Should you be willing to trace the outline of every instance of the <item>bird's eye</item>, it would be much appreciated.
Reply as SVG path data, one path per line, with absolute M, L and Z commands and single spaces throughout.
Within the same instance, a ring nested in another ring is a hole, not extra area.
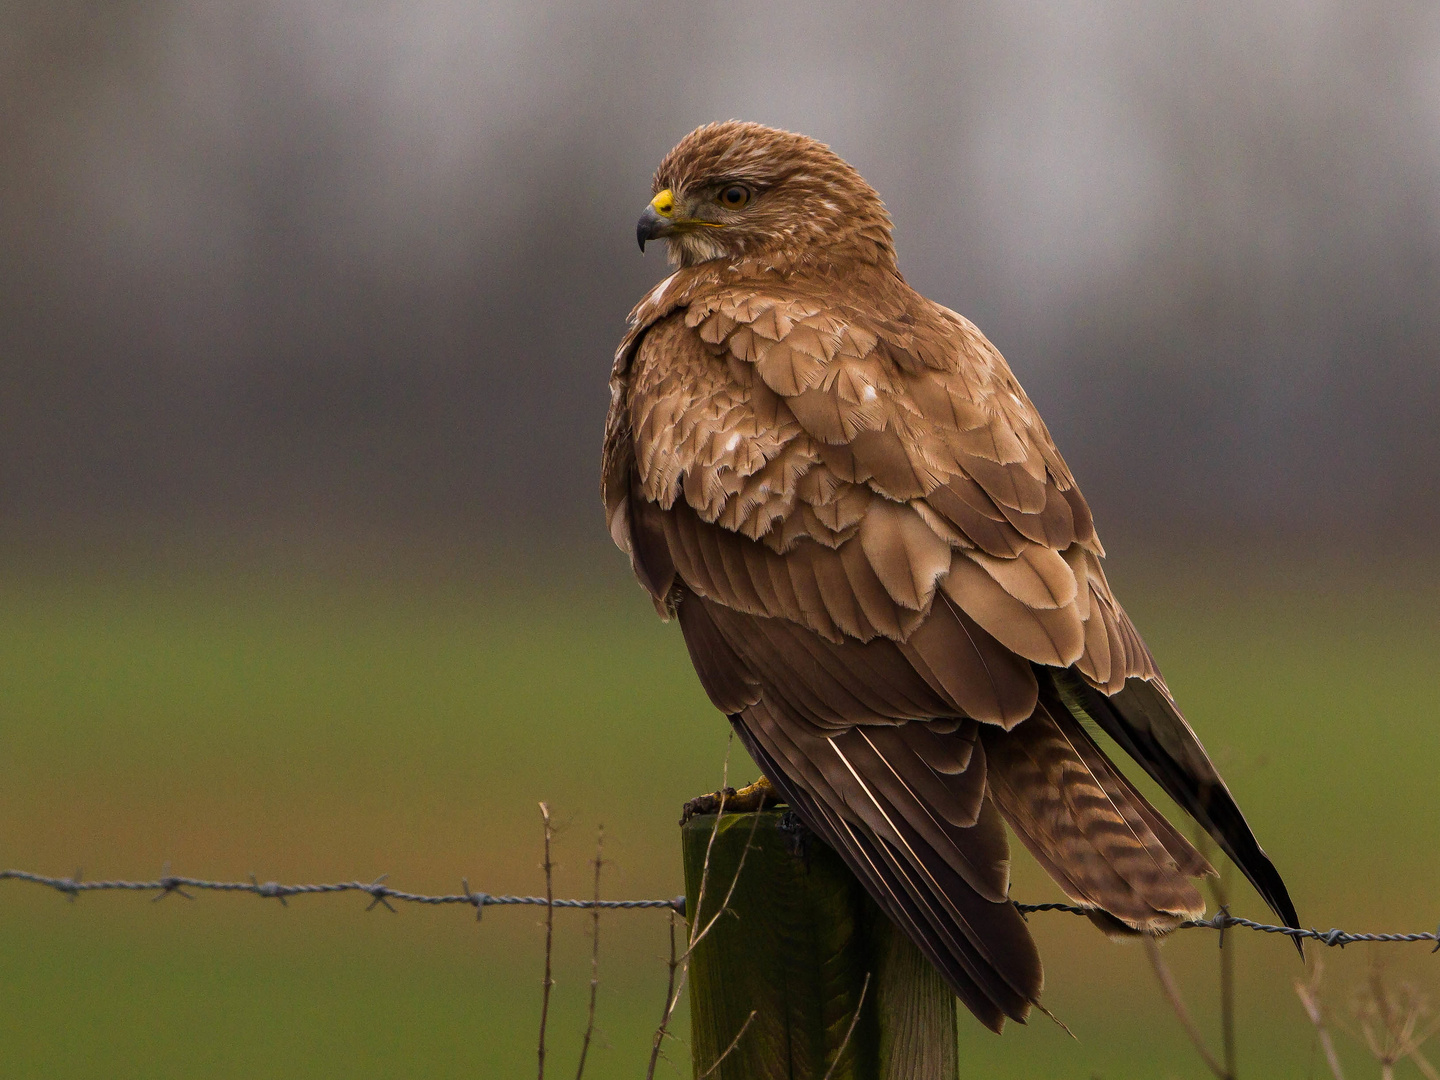
M 747 205 L 751 197 L 749 189 L 741 185 L 730 185 L 721 192 L 719 199 L 722 205 L 728 209 L 737 210 Z

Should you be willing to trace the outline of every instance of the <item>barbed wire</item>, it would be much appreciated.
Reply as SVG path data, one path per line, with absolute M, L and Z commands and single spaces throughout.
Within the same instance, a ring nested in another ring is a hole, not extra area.
M 1259 922 L 1232 915 L 1223 909 L 1210 919 L 1187 921 L 1181 928 L 1208 928 L 1222 931 L 1234 927 L 1248 929 L 1264 933 L 1279 934 L 1295 939 L 1314 940 L 1331 947 L 1343 947 L 1348 944 L 1365 942 L 1374 943 L 1435 942 L 1434 952 L 1440 952 L 1440 926 L 1434 932 L 1400 933 L 1352 933 L 1333 928 L 1324 932 L 1313 928 L 1297 928 Z
M 168 874 L 152 880 L 83 880 L 79 871 L 68 879 L 11 869 L 0 871 L 0 880 L 16 880 L 44 886 L 65 894 L 72 900 L 82 893 L 112 891 L 155 892 L 154 900 L 161 900 L 174 893 L 193 900 L 187 890 L 254 894 L 263 898 L 277 898 L 283 905 L 290 896 L 355 892 L 368 894 L 372 899 L 367 911 L 380 904 L 394 911 L 389 901 L 429 905 L 467 904 L 476 908 L 478 917 L 485 907 L 526 905 L 543 907 L 622 910 L 652 908 L 664 908 L 684 914 L 684 896 L 669 899 L 611 900 L 548 899 L 542 896 L 499 895 L 471 889 L 464 878 L 461 893 L 430 895 L 398 890 L 385 885 L 386 874 L 370 882 L 353 881 L 318 884 L 282 884 L 274 882 L 261 883 L 253 875 L 249 881 L 215 881 Z
M 558 908 L 619 910 L 664 909 L 685 915 L 685 896 L 668 899 L 591 900 L 488 893 L 471 889 L 467 879 L 462 879 L 462 892 L 450 894 L 420 894 L 385 886 L 386 874 L 370 882 L 354 881 L 316 884 L 285 884 L 259 881 L 252 875 L 249 881 L 216 881 L 169 874 L 150 880 L 85 880 L 79 871 L 69 877 L 57 877 L 9 868 L 0 872 L 0 881 L 13 880 L 43 886 L 63 894 L 73 901 L 82 893 L 115 891 L 155 893 L 151 901 L 159 901 L 174 893 L 192 901 L 195 897 L 184 890 L 251 894 L 285 903 L 287 897 L 358 892 L 372 897 L 367 911 L 381 905 L 394 912 L 390 901 L 434 906 L 464 904 L 475 907 L 478 919 L 487 906 L 534 906 Z M 1435 943 L 1432 952 L 1440 952 L 1440 926 L 1436 931 L 1407 933 L 1355 933 L 1333 928 L 1323 931 L 1313 928 L 1297 928 L 1260 922 L 1232 915 L 1224 907 L 1211 918 L 1185 921 L 1179 928 L 1223 931 L 1238 928 L 1304 940 L 1313 940 L 1332 948 L 1357 943 Z M 1013 902 L 1022 914 L 1057 911 L 1082 916 L 1090 914 L 1086 908 L 1059 902 L 1031 903 Z

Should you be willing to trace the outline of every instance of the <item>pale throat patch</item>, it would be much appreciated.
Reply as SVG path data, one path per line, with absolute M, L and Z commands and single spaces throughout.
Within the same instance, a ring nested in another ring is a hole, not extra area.
M 708 228 L 696 231 L 679 233 L 666 237 L 669 248 L 669 258 L 672 263 L 687 266 L 706 261 L 726 257 L 729 253 Z

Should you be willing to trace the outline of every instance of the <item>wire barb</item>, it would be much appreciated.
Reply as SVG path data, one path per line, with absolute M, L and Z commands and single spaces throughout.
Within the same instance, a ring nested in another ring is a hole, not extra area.
M 365 890 L 371 894 L 372 900 L 365 910 L 369 912 L 378 905 L 382 905 L 392 913 L 396 913 L 396 909 L 390 904 L 388 898 L 389 890 L 383 886 L 383 882 L 388 878 L 388 874 L 382 874 Z
M 472 891 L 467 878 L 462 878 L 462 888 L 467 901 L 473 904 L 476 909 L 476 922 L 480 921 L 483 914 L 483 908 L 493 900 L 488 893 Z
M 282 906 L 288 906 L 286 899 L 287 887 L 282 886 L 275 882 L 259 883 L 255 874 L 251 872 L 249 876 L 253 887 L 251 891 L 263 898 L 273 898 L 278 900 Z

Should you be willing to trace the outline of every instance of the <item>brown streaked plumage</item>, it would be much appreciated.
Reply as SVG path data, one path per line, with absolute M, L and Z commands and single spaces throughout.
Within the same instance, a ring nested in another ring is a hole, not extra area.
M 1110 927 L 1160 933 L 1204 911 L 1192 878 L 1214 871 L 1108 760 L 1083 721 L 1105 732 L 1210 833 L 1289 926 L 1297 923 L 1289 897 L 1106 582 L 1090 511 L 1037 412 L 998 352 L 969 321 L 911 290 L 897 269 L 888 216 L 878 196 L 851 167 L 814 139 L 735 121 L 693 131 L 661 163 L 638 238 L 666 238 L 678 269 L 639 303 L 614 361 L 602 486 L 612 535 L 664 616 L 677 618 L 703 686 L 783 797 L 840 853 L 888 913 L 913 937 L 976 1016 L 998 1031 L 1006 1017 L 1023 1020 L 1043 986 L 1039 956 L 1009 897 L 1007 823 L 1067 894 Z

